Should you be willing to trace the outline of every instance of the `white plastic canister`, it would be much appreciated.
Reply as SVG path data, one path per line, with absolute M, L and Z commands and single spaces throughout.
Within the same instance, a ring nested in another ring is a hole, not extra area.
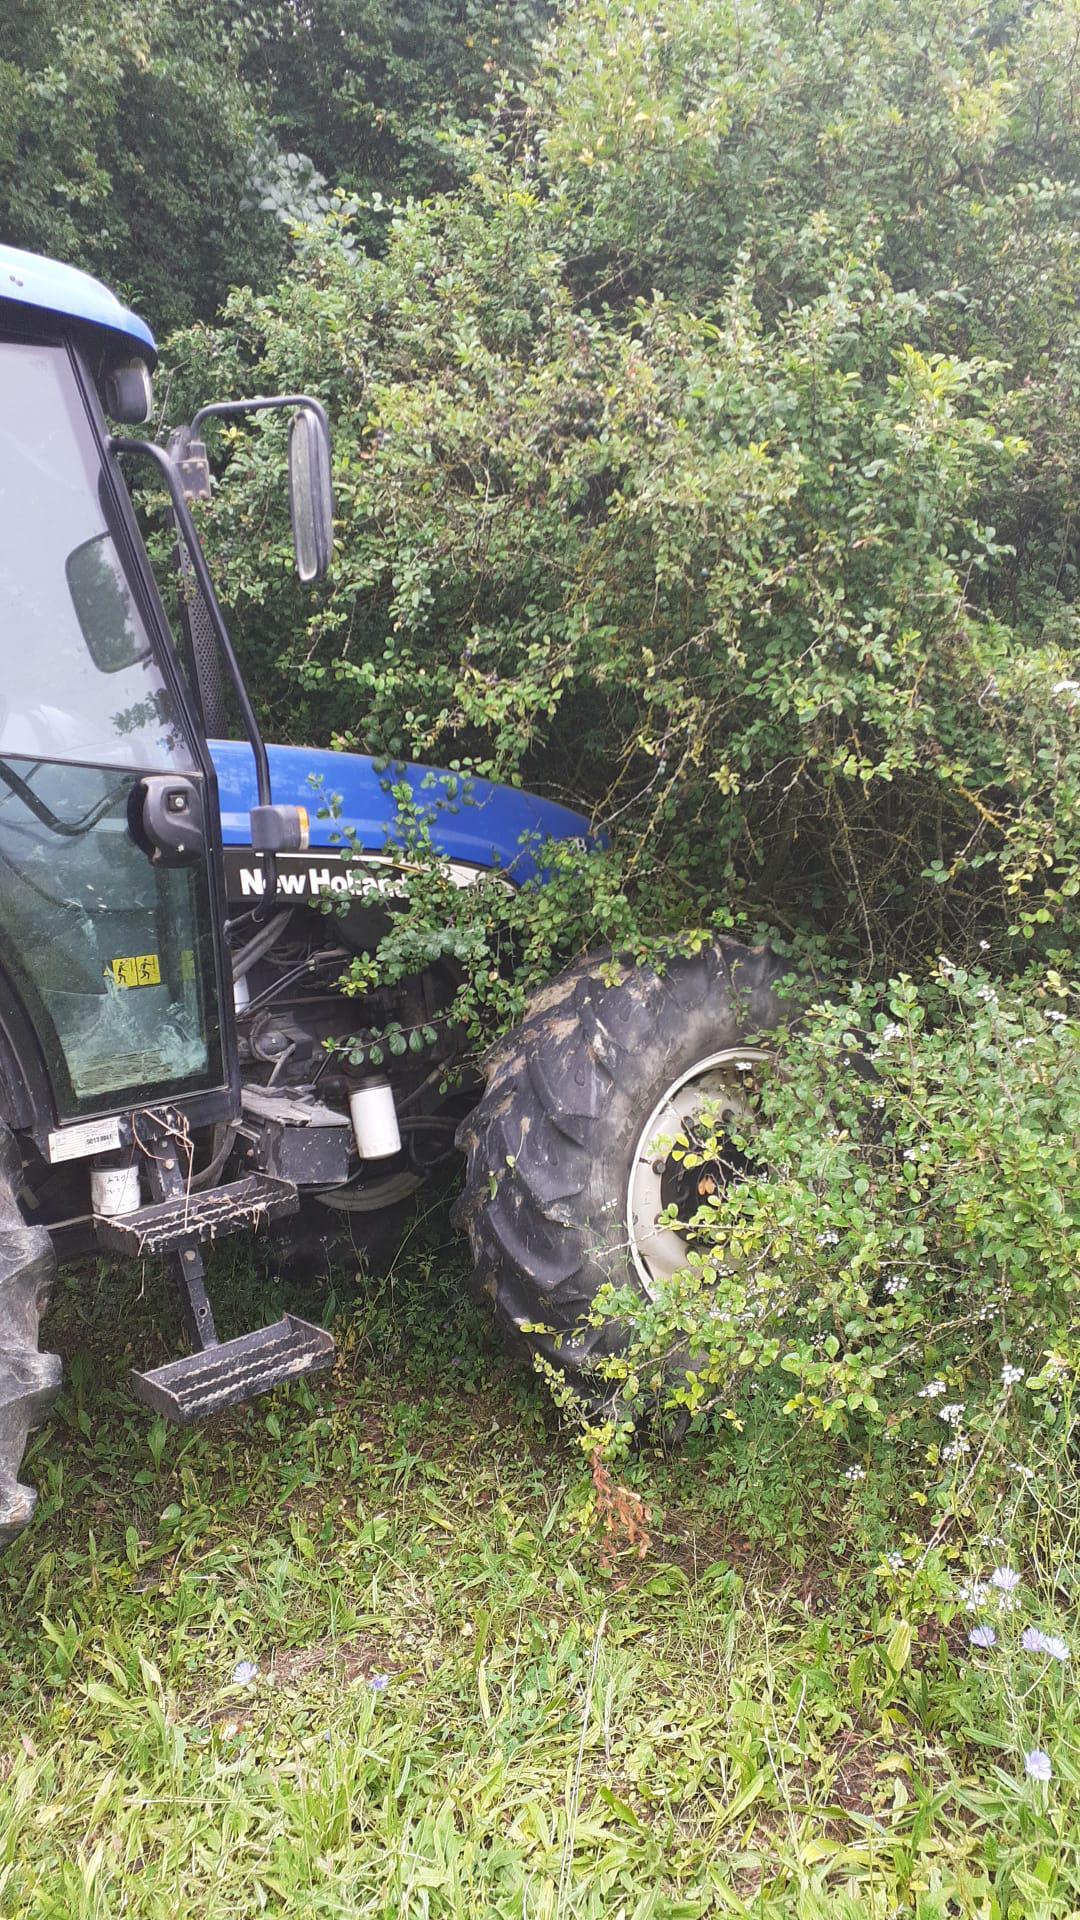
M 392 1089 L 388 1081 L 378 1080 L 354 1089 L 349 1098 L 349 1108 L 358 1154 L 363 1161 L 393 1156 L 401 1150 L 401 1139 Z

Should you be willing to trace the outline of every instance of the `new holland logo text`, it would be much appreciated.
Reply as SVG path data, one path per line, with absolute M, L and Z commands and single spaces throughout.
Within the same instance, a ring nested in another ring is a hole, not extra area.
M 406 859 L 401 861 L 376 853 L 366 853 L 361 859 L 347 861 L 279 855 L 277 863 L 277 897 L 283 901 L 311 899 L 329 893 L 370 900 L 390 900 L 403 896 L 409 873 L 419 870 Z M 265 883 L 261 862 L 249 849 L 225 848 L 225 863 L 228 897 L 233 900 L 263 896 Z M 457 887 L 474 885 L 483 871 L 457 862 L 447 862 L 442 869 Z
M 313 864 L 302 867 L 284 867 L 279 863 L 277 891 L 281 898 L 302 898 L 328 892 L 360 896 L 393 893 L 399 890 L 400 884 L 391 871 L 373 871 L 373 866 L 351 866 L 346 869 Z M 240 865 L 235 874 L 241 897 L 262 896 L 265 883 L 261 865 Z

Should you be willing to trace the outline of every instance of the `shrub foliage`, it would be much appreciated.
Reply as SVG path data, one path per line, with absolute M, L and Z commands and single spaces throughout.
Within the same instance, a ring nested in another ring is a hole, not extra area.
M 1075 589 L 1077 146 L 1070 72 L 1080 26 L 1074 4 L 1010 10 L 962 5 L 719 8 L 671 0 L 670 5 L 578 5 L 555 25 L 534 84 L 505 92 L 491 135 L 461 144 L 468 185 L 395 214 L 381 259 L 354 260 L 325 230 L 271 295 L 234 294 L 224 326 L 174 343 L 182 388 L 301 383 L 322 392 L 336 419 L 341 552 L 334 584 L 316 610 L 268 588 L 287 556 L 265 545 L 273 431 L 218 445 L 223 474 L 213 534 L 271 723 L 388 753 L 449 758 L 556 789 L 616 824 L 626 892 L 653 931 L 703 919 L 718 900 L 787 931 L 861 949 L 868 965 L 1033 939 L 1049 950 L 1072 938 L 1079 849 Z
M 1079 1365 L 1075 1302 L 1080 1284 L 1080 1000 L 1054 972 L 1008 986 L 943 962 L 921 988 L 903 977 L 883 991 L 860 984 L 811 1007 L 756 1091 L 758 1122 L 738 1142 L 750 1158 L 749 1177 L 726 1187 L 706 1177 L 686 1271 L 647 1307 L 634 1302 L 634 1352 L 607 1364 L 611 1377 L 629 1400 L 649 1394 L 694 1413 L 719 1396 L 730 1424 L 764 1421 L 839 1436 L 856 1464 L 871 1450 L 891 1456 L 896 1479 L 923 1501 L 928 1483 L 943 1514 L 955 1512 L 978 1468 L 1004 1485 L 1024 1444 L 1018 1411 L 1052 1431 L 1067 1424 L 1062 1401 Z M 689 1168 L 708 1169 L 724 1149 L 722 1131 L 706 1122 L 676 1152 Z M 671 1353 L 687 1355 L 680 1379 L 671 1378 Z M 599 1312 L 625 1311 L 628 1301 L 613 1296 Z

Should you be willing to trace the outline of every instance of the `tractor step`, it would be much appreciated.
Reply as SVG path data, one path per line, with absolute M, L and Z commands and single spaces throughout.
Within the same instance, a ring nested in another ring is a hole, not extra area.
M 274 1387 L 332 1366 L 335 1355 L 334 1336 L 288 1312 L 279 1322 L 171 1362 L 147 1373 L 131 1372 L 130 1381 L 135 1397 L 155 1412 L 180 1425 L 188 1425 L 268 1391 Z
M 158 1255 L 244 1229 L 257 1228 L 263 1221 L 297 1211 L 299 1196 L 294 1183 L 258 1173 L 210 1190 L 166 1198 L 127 1214 L 94 1219 L 99 1244 L 114 1251 L 135 1256 Z

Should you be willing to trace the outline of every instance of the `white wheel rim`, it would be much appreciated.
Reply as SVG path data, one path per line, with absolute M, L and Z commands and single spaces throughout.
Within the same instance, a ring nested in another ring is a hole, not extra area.
M 650 1299 L 661 1284 L 687 1265 L 687 1241 L 675 1228 L 656 1224 L 663 1210 L 661 1190 L 664 1173 L 676 1141 L 686 1142 L 686 1126 L 705 1106 L 724 1101 L 730 1118 L 743 1123 L 751 1118 L 752 1107 L 740 1085 L 740 1076 L 771 1058 L 766 1050 L 749 1047 L 723 1049 L 699 1060 L 667 1087 L 655 1105 L 638 1138 L 632 1158 L 627 1191 L 626 1222 L 629 1247 L 637 1274 Z

